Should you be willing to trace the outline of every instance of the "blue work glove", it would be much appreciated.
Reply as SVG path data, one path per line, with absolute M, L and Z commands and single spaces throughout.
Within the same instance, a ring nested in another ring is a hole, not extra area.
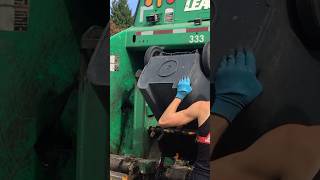
M 190 78 L 188 77 L 184 77 L 180 79 L 178 84 L 177 87 L 177 91 L 176 98 L 178 98 L 182 100 L 189 94 L 192 90 L 190 83 Z
M 256 61 L 253 52 L 241 49 L 235 51 L 235 53 L 228 56 L 224 56 L 222 60 L 215 76 L 215 98 L 212 109 L 212 112 L 225 118 L 231 123 L 237 115 L 243 109 L 257 97 L 261 93 L 263 88 L 261 84 L 256 77 Z

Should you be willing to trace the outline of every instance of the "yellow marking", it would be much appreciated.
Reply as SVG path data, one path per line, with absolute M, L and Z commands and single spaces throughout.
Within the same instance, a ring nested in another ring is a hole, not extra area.
M 162 3 L 162 0 L 157 0 L 157 7 L 161 7 Z
M 150 7 L 152 4 L 152 0 L 145 0 L 145 6 Z

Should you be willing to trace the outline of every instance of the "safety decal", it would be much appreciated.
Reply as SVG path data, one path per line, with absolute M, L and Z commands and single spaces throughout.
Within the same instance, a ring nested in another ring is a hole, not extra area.
M 173 22 L 174 18 L 174 9 L 172 8 L 166 8 L 165 11 L 165 16 L 164 21 L 167 22 Z
M 0 0 L 0 31 L 27 31 L 29 15 L 29 4 L 28 0 Z

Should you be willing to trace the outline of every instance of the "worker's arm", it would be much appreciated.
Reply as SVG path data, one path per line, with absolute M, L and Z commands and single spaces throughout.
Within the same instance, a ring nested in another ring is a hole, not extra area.
M 241 49 L 236 51 L 228 56 L 225 56 L 221 62 L 218 70 L 215 76 L 215 99 L 211 111 L 212 114 L 210 123 L 213 136 L 212 141 L 211 150 L 213 150 L 219 139 L 225 130 L 229 125 L 243 109 L 255 99 L 262 91 L 262 85 L 256 77 L 256 61 L 253 52 Z
M 198 112 L 200 105 L 199 103 L 195 103 L 188 107 L 188 108 L 177 112 L 177 109 L 180 104 L 182 101 L 181 99 L 177 98 L 175 98 L 167 108 L 163 114 L 162 115 L 158 122 L 159 126 L 163 127 L 164 128 L 171 127 L 175 127 L 184 125 L 198 118 Z
M 186 77 L 180 80 L 177 87 L 177 94 L 175 98 L 170 104 L 160 118 L 158 122 L 159 126 L 164 127 L 174 127 L 184 125 L 197 118 L 198 114 L 196 110 L 197 103 L 194 104 L 187 108 L 187 109 L 177 112 L 177 110 L 179 106 L 182 101 L 192 90 L 190 82 L 190 78 Z
M 210 115 L 210 128 L 212 136 L 210 146 L 210 152 L 214 152 L 213 151 L 216 145 L 225 131 L 229 126 L 229 122 L 224 118 L 220 116 L 216 115 L 212 113 Z

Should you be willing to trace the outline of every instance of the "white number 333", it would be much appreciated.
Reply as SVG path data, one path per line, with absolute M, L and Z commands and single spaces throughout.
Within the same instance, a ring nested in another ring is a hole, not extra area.
M 204 42 L 204 35 L 190 35 L 189 38 L 189 43 L 200 43 Z

